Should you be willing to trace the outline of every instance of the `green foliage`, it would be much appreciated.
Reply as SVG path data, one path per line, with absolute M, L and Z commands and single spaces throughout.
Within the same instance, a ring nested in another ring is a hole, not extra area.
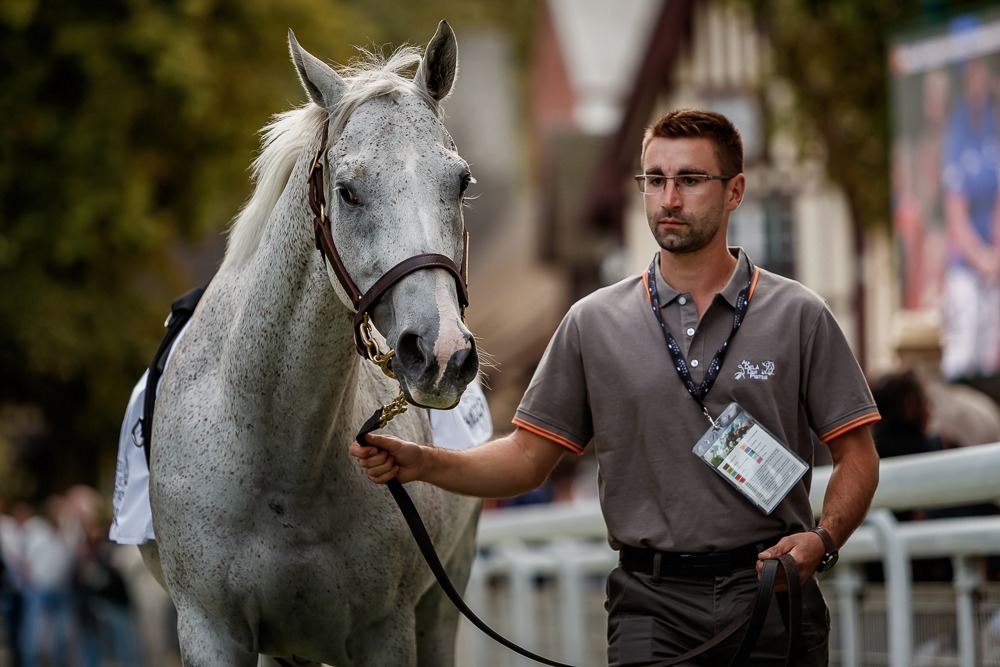
M 768 0 L 761 3 L 749 2 L 771 42 L 775 72 L 790 83 L 795 95 L 795 106 L 790 117 L 774 120 L 790 127 L 799 136 L 806 153 L 816 148 L 810 142 L 819 138 L 830 176 L 844 188 L 855 220 L 862 224 L 888 224 L 887 105 L 886 39 L 888 31 L 919 4 L 918 0 L 883 3 L 849 0 L 841 2 L 818 2 L 814 0 Z
M 355 46 L 428 42 L 440 17 L 473 24 L 502 22 L 527 15 L 528 0 L 499 8 L 487 1 L 402 3 L 386 0 L 91 0 L 3 0 L 0 4 L 0 244 L 0 403 L 41 407 L 51 455 L 27 473 L 53 488 L 74 481 L 95 482 L 114 454 L 121 417 L 131 387 L 156 348 L 171 299 L 194 285 L 194 273 L 210 273 L 215 267 L 192 267 L 193 248 L 214 245 L 250 190 L 248 167 L 258 146 L 257 132 L 271 115 L 305 101 L 287 53 L 286 30 L 291 27 L 302 44 L 319 57 L 345 64 L 356 54 Z M 5 439 L 5 449 L 19 449 L 16 432 Z M 10 469 L 1 451 L 0 468 Z
M 855 220 L 862 226 L 890 224 L 889 205 L 889 89 L 886 59 L 888 39 L 896 30 L 925 21 L 938 21 L 957 10 L 974 8 L 976 3 L 935 0 L 900 0 L 892 2 L 873 2 L 866 0 L 767 0 L 760 2 L 742 0 L 750 7 L 771 41 L 775 72 L 790 83 L 795 95 L 795 107 L 790 117 L 774 119 L 796 130 L 805 153 L 814 150 L 818 138 L 831 178 L 844 188 Z

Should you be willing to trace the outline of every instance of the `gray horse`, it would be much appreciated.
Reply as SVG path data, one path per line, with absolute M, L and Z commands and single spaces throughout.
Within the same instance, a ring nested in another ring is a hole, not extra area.
M 463 198 L 472 175 L 440 120 L 440 102 L 449 94 L 456 72 L 456 41 L 451 29 L 443 20 L 423 55 L 406 46 L 384 61 L 369 54 L 367 62 L 339 73 L 303 50 L 289 32 L 290 53 L 311 103 L 280 115 L 265 129 L 263 151 L 254 163 L 255 191 L 233 224 L 225 257 L 174 352 L 159 393 L 153 428 L 150 495 L 157 541 L 141 547 L 148 566 L 167 589 L 177 609 L 182 658 L 187 667 L 254 667 L 260 655 L 299 665 L 327 663 L 339 666 L 453 665 L 458 614 L 433 580 L 386 488 L 372 485 L 346 452 L 358 428 L 378 406 L 388 403 L 400 388 L 411 403 L 434 408 L 452 408 L 479 369 L 473 337 L 463 323 L 454 273 L 433 267 L 408 274 L 390 288 L 371 310 L 372 322 L 398 354 L 389 362 L 398 384 L 355 353 L 354 303 L 317 247 L 308 185 L 314 161 L 323 169 L 324 223 L 350 277 L 363 293 L 400 261 L 429 252 L 463 265 Z M 457 588 L 463 589 L 471 567 L 478 503 L 419 483 L 407 487 Z M 426 443 L 431 437 L 425 410 L 410 410 L 389 423 L 390 433 Z M 417 64 L 412 81 L 400 72 Z

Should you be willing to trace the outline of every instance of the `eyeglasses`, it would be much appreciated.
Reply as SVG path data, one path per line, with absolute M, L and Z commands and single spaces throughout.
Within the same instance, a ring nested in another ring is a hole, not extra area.
M 648 196 L 661 195 L 664 191 L 668 181 L 673 180 L 678 193 L 682 195 L 698 194 L 704 191 L 708 182 L 717 180 L 726 182 L 735 176 L 699 174 L 686 174 L 669 177 L 659 174 L 643 174 L 633 176 L 640 192 Z

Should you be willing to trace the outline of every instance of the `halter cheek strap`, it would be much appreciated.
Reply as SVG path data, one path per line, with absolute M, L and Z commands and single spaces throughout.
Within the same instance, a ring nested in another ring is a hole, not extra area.
M 463 317 L 465 308 L 469 305 L 467 284 L 468 262 L 468 230 L 463 231 L 463 257 L 460 269 L 450 257 L 436 253 L 424 253 L 407 258 L 383 274 L 367 292 L 362 293 L 350 276 L 333 241 L 330 222 L 326 214 L 326 203 L 321 156 L 326 147 L 328 138 L 328 126 L 324 123 L 322 142 L 313 159 L 308 176 L 309 190 L 309 204 L 314 214 L 313 222 L 316 245 L 324 260 L 329 263 L 334 273 L 356 310 L 354 321 L 354 336 L 356 347 L 362 356 L 371 357 L 369 344 L 370 338 L 364 331 L 370 312 L 389 288 L 406 276 L 418 270 L 439 268 L 447 270 L 455 279 L 457 294 Z

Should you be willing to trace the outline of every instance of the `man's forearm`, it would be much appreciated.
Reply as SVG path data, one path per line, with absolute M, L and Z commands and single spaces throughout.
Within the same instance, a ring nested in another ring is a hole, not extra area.
M 868 511 L 878 483 L 879 473 L 879 459 L 868 427 L 864 426 L 853 430 L 831 441 L 829 445 L 834 464 L 826 492 L 820 523 L 831 535 L 838 545 L 842 545 L 864 519 Z
M 531 491 L 543 483 L 563 452 L 559 445 L 519 429 L 512 433 L 469 450 L 426 449 L 418 478 L 455 493 L 484 498 L 507 498 Z

